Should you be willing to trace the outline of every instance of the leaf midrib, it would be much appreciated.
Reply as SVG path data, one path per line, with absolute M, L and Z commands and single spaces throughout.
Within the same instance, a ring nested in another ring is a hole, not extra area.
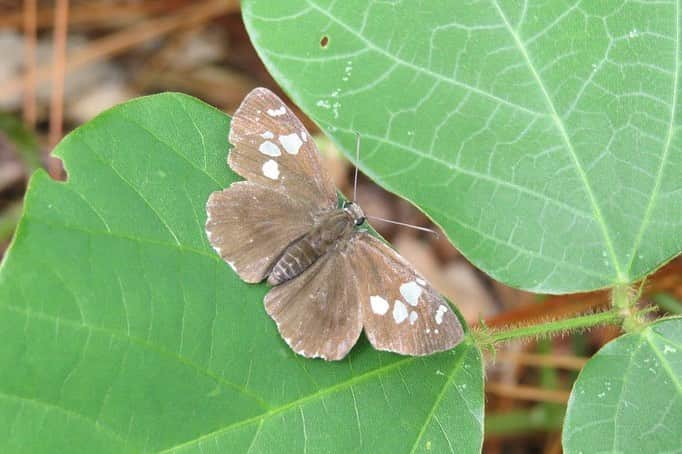
M 661 363 L 666 372 L 671 378 L 679 394 L 682 395 L 682 383 L 680 379 L 670 367 L 669 361 L 665 357 L 660 351 L 657 345 L 652 341 L 651 337 L 656 336 L 662 339 L 666 343 L 675 344 L 667 338 L 656 332 L 651 328 L 645 335 L 645 336 L 647 342 L 650 346 Z
M 620 265 L 602 212 L 582 164 L 572 143 L 566 129 L 563 121 L 559 115 L 555 105 L 530 56 L 524 44 L 517 33 L 513 28 L 497 0 L 491 0 L 491 1 L 513 40 L 518 50 L 524 59 L 528 68 L 536 82 L 541 92 L 549 111 L 552 119 L 571 158 L 577 173 L 583 184 L 587 196 L 593 209 L 595 220 L 601 229 L 608 252 L 619 282 L 626 283 L 628 282 L 627 278 L 620 269 Z
M 356 376 L 327 388 L 321 389 L 316 392 L 274 408 L 260 415 L 255 416 L 239 421 L 178 445 L 167 448 L 162 451 L 163 453 L 170 452 L 180 448 L 195 444 L 218 435 L 268 418 L 284 412 L 336 392 L 344 390 L 376 376 L 383 375 L 396 369 L 399 369 L 423 358 L 419 357 L 406 357 L 388 365 L 380 367 Z M 457 370 L 459 365 L 469 353 L 468 349 L 473 348 L 466 339 L 461 343 L 462 348 L 466 346 L 467 350 L 460 353 L 460 358 L 457 359 L 453 365 L 453 373 Z M 448 385 L 446 381 L 444 388 Z M 434 402 L 434 407 L 438 404 Z
M 466 354 L 462 354 L 458 360 L 453 366 L 451 371 L 434 402 L 431 409 L 424 422 L 418 434 L 410 451 L 411 454 L 415 452 L 419 443 L 422 438 L 435 414 L 436 410 L 439 406 L 445 394 L 456 374 L 460 370 L 460 366 L 463 361 L 469 352 Z
M 680 0 L 675 0 L 675 43 L 674 56 L 673 95 L 671 106 L 670 120 L 662 157 L 658 167 L 655 182 L 645 212 L 630 253 L 630 260 L 627 266 L 626 273 L 629 275 L 632 269 L 633 264 L 645 232 L 651 219 L 651 215 L 662 184 L 662 178 L 669 154 L 675 129 L 674 125 L 676 117 L 680 63 L 679 59 L 680 47 Z

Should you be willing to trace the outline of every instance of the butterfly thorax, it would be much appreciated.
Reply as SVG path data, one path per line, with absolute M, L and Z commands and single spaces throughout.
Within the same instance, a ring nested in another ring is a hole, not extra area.
M 322 215 L 314 227 L 306 234 L 289 245 L 274 265 L 267 279 L 268 284 L 274 286 L 292 279 L 301 274 L 321 257 L 333 248 L 343 245 L 351 236 L 355 226 L 361 225 L 365 220 L 364 213 L 356 203 L 347 202 L 342 209 L 334 209 Z

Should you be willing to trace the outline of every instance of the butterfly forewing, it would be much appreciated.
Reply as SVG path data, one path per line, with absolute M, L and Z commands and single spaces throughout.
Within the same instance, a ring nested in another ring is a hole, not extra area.
M 322 257 L 302 274 L 294 279 L 272 288 L 265 298 L 265 306 L 268 313 L 275 321 L 280 333 L 287 343 L 296 353 L 311 358 L 319 357 L 328 360 L 336 360 L 344 358 L 356 342 L 362 330 L 361 314 L 356 276 L 346 252 L 346 244 L 341 246 Z
M 352 256 L 353 267 L 358 276 L 360 304 L 365 332 L 370 342 L 375 348 L 407 355 L 425 355 L 452 348 L 462 340 L 463 330 L 458 318 L 443 297 L 412 268 L 398 253 L 366 232 L 357 233 L 355 252 Z
M 275 285 L 265 297 L 266 310 L 275 321 L 281 335 L 292 349 L 303 356 L 337 360 L 345 357 L 356 342 L 364 326 L 368 338 L 375 348 L 408 355 L 425 355 L 454 347 L 463 337 L 463 328 L 447 302 L 395 251 L 366 232 L 353 229 L 365 219 L 360 209 L 340 211 L 337 207 L 337 194 L 330 178 L 322 168 L 316 146 L 301 123 L 276 95 L 262 87 L 249 93 L 233 117 L 229 139 L 234 146 L 228 156 L 228 163 L 232 169 L 249 181 L 234 183 L 226 190 L 214 192 L 208 200 L 206 230 L 210 243 L 246 282 L 260 282 L 271 274 L 287 278 L 271 280 Z
M 273 188 L 243 181 L 234 183 L 227 189 L 212 193 L 207 203 L 207 215 L 206 230 L 209 240 L 214 248 L 235 270 L 243 280 L 251 283 L 260 282 L 267 276 L 274 262 L 289 244 L 309 231 L 316 221 L 307 204 Z
M 312 209 L 334 208 L 338 202 L 335 188 L 330 178 L 322 168 L 317 148 L 305 127 L 284 103 L 272 92 L 263 88 L 256 88 L 247 95 L 232 119 L 229 140 L 234 146 L 228 157 L 228 163 L 233 170 L 248 180 L 276 188 L 302 201 L 307 201 Z

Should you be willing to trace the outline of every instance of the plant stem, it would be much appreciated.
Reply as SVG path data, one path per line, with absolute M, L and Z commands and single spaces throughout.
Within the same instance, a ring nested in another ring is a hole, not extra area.
M 622 320 L 622 315 L 619 310 L 615 309 L 608 311 L 548 322 L 535 325 L 514 328 L 491 333 L 488 340 L 492 344 L 520 338 L 546 336 L 554 333 L 558 333 L 587 328 L 599 325 L 610 324 L 619 324 Z
M 635 305 L 641 295 L 642 285 L 637 291 L 627 286 L 623 285 L 614 287 L 612 291 L 612 305 L 613 309 L 619 311 L 622 318 L 622 327 L 625 332 L 631 332 L 640 328 L 643 323 L 635 309 Z
M 629 293 L 629 288 L 626 286 L 615 286 L 612 291 L 612 303 L 613 307 L 623 310 L 629 309 L 631 305 L 631 299 Z

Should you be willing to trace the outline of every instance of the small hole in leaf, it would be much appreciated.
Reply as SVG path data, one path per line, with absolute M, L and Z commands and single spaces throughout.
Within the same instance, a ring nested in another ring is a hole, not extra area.
M 327 37 L 326 35 L 322 37 L 320 41 L 320 45 L 322 48 L 326 48 L 328 46 L 329 40 L 328 35 Z

